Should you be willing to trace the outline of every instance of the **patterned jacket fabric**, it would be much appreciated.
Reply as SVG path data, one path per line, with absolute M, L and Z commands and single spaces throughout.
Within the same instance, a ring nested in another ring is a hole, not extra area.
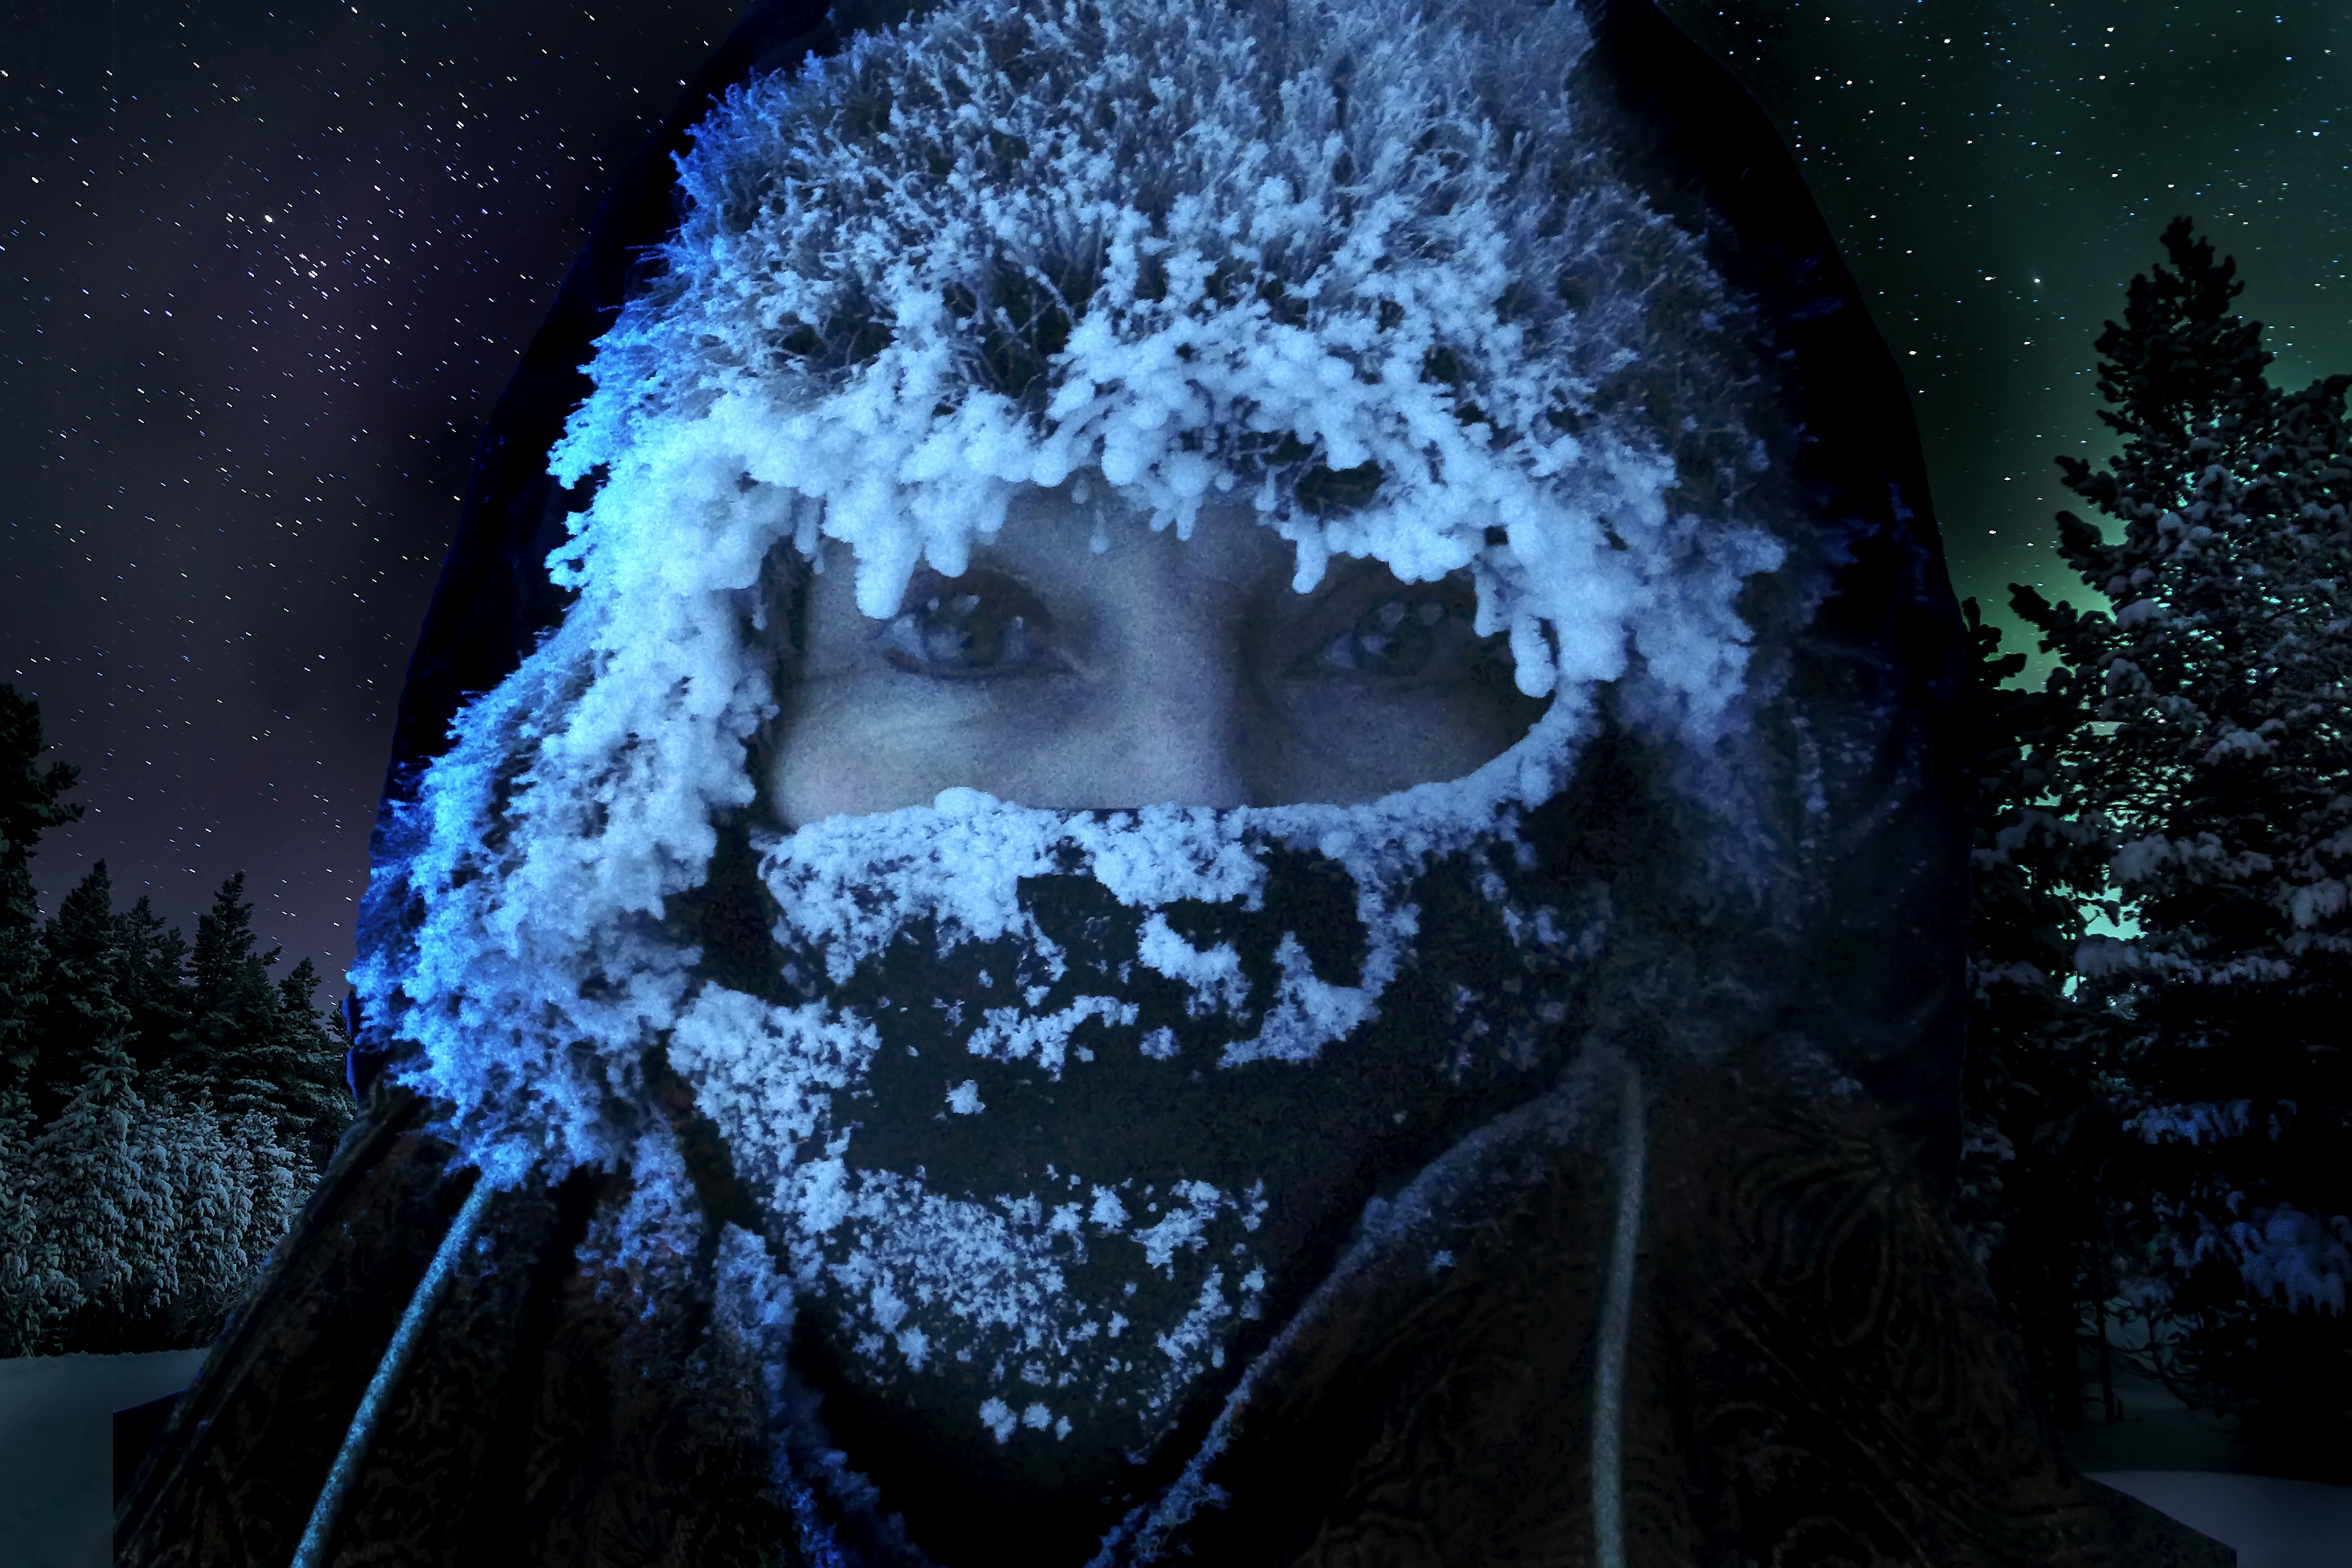
M 2122 1494 L 2069 1473 L 2029 1405 L 1992 1306 L 1894 1143 L 1856 1119 L 1746 1096 L 1739 1080 L 1689 1088 L 1660 1109 L 1643 1199 L 1653 1212 L 1622 1368 L 1624 1563 L 2222 1565 L 2232 1554 Z M 1622 1064 L 1596 1062 L 1418 1196 L 1263 1359 L 1216 1458 L 1194 1476 L 1203 1500 L 1101 1560 L 1427 1565 L 1593 1562 L 1594 1310 L 1622 1155 Z M 716 1221 L 665 1272 L 599 1263 L 597 1240 L 625 1203 L 626 1179 L 581 1174 L 563 1185 L 503 1194 L 481 1233 L 484 1263 L 453 1285 L 353 1487 L 327 1563 L 677 1565 L 923 1562 L 885 1540 L 813 1550 L 773 1476 L 761 1380 L 713 1285 Z M 467 1184 L 407 1092 L 381 1087 L 310 1211 L 144 1468 L 121 1520 L 126 1565 L 289 1562 L 379 1352 Z M 1469 1228 L 1442 1219 L 1439 1187 L 1506 1193 Z M 1039 1542 L 995 1537 L 947 1562 L 1054 1561 Z M 1454 1257 L 1433 1289 L 1426 1259 L 1441 1239 Z

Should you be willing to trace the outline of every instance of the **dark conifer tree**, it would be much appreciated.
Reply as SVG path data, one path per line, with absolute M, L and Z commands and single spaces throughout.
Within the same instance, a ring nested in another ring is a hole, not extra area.
M 266 1074 L 272 1041 L 254 1042 L 252 1033 L 275 1022 L 277 999 L 266 969 L 275 952 L 266 957 L 256 952 L 257 940 L 251 929 L 251 905 L 243 899 L 243 873 L 235 874 L 221 885 L 210 910 L 200 916 L 189 963 L 189 1009 L 177 1058 L 182 1072 L 210 1086 L 216 1104 L 228 1115 L 256 1110 L 278 1119 L 278 1089 Z
M 295 1076 L 284 1083 L 286 1109 L 301 1131 L 288 1146 L 306 1153 L 311 1170 L 322 1170 L 352 1117 L 352 1110 L 344 1072 L 344 1057 L 348 1045 L 339 1022 L 321 1013 L 314 1000 L 320 980 L 315 963 L 306 955 L 278 981 L 278 1016 L 276 1026 L 284 1043 L 287 1060 L 299 1066 Z
M 200 924 L 194 950 L 142 900 L 117 914 L 102 862 L 41 922 L 27 868 L 39 833 L 78 815 L 59 799 L 75 773 L 60 763 L 43 768 L 37 708 L 0 686 L 0 1355 L 160 1349 L 200 1343 L 212 1337 L 327 1157 L 351 1113 L 341 1082 L 341 1039 L 327 1028 L 311 1002 L 319 976 L 308 960 L 273 982 L 275 953 L 257 953 L 241 877 L 230 879 Z
M 174 1056 L 175 1073 L 209 1084 L 216 1107 L 231 1119 L 250 1112 L 267 1116 L 287 1148 L 316 1152 L 320 1162 L 349 1119 L 349 1102 L 341 1083 L 341 1043 L 331 1034 L 310 999 L 317 983 L 316 968 L 306 959 L 281 981 L 273 984 L 268 972 L 280 952 L 257 953 L 250 903 L 243 897 L 244 876 L 238 872 L 221 885 L 210 912 L 201 916 L 189 963 L 189 1014 Z
M 79 780 L 79 768 L 58 761 L 43 767 L 39 761 L 45 752 L 37 701 L 24 698 L 11 684 L 0 683 L 0 877 L 26 875 L 41 835 L 47 829 L 79 819 L 82 807 L 61 798 Z M 9 886 L 22 888 L 22 904 L 8 911 L 22 916 L 32 909 L 29 880 Z
M 2229 311 L 2242 285 L 2181 219 L 2163 237 L 2171 265 L 2133 280 L 2125 318 L 2098 339 L 2104 419 L 2124 440 L 2104 468 L 2062 458 L 2065 485 L 2122 527 L 2113 542 L 2073 513 L 2060 514 L 2062 554 L 2115 608 L 2083 612 L 2012 585 L 2013 605 L 2061 661 L 2046 690 L 2089 717 L 2053 750 L 2055 812 L 2107 840 L 2111 886 L 2138 934 L 2085 939 L 2078 952 L 2079 997 L 2096 1019 L 2099 1080 L 2122 1117 L 2106 1174 L 2118 1255 L 2158 1337 L 2158 1367 L 2199 1402 L 2240 1413 L 2260 1460 L 2279 1474 L 2352 1468 L 2352 1342 L 2346 1296 L 2352 1261 L 2352 1087 L 2344 1022 L 2352 1006 L 2352 440 L 2347 442 L 2344 375 L 2285 395 L 2268 384 L 2260 327 Z
M 128 1060 L 131 1034 L 130 1015 L 115 989 L 123 965 L 107 865 L 101 859 L 65 898 L 43 932 L 42 1009 L 37 1016 L 36 1058 L 30 1089 L 35 1109 L 44 1122 L 58 1113 L 74 1094 L 101 1048 L 121 1049 Z
M 179 1035 L 185 1028 L 191 1004 L 185 973 L 190 949 L 178 929 L 168 925 L 153 911 L 149 899 L 142 894 L 132 908 L 118 916 L 117 945 L 122 956 L 121 996 L 131 1014 L 134 1058 L 142 1073 L 163 1069 L 177 1076 L 173 1057 Z
M 2087 905 L 2104 891 L 2107 846 L 2102 834 L 2053 810 L 2067 741 L 2088 717 L 2067 693 L 2005 687 L 2027 662 L 2024 653 L 2001 653 L 2000 629 L 1985 625 L 1974 599 L 1963 602 L 1975 648 L 1978 801 L 1972 851 L 1969 1049 L 1965 1062 L 1963 1154 L 1953 1214 L 2023 1348 L 2036 1390 L 2054 1422 L 2069 1428 L 2083 1419 L 2084 1350 L 2103 1351 L 2097 1188 L 2100 1165 L 2116 1131 L 2116 1114 L 2095 1090 L 2096 1021 L 2071 994 L 2074 955 L 2087 927 Z M 2112 1368 L 2100 1362 L 2104 1395 L 2112 1398 Z
M 79 770 L 60 762 L 42 766 L 43 742 L 37 702 L 22 697 L 13 686 L 0 682 L 0 1090 L 12 1084 L 27 1091 L 35 1066 L 37 1019 L 46 1005 L 41 993 L 40 920 L 29 865 L 44 831 L 79 818 L 81 807 L 61 798 L 77 782 Z

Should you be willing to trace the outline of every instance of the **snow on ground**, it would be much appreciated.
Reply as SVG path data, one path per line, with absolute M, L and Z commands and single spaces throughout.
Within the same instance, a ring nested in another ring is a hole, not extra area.
M 6 1568 L 107 1568 L 111 1562 L 111 1413 L 182 1390 L 193 1380 L 207 1352 L 197 1350 L 128 1355 L 71 1355 L 0 1360 L 0 1542 Z
M 2092 1420 L 2064 1437 L 2069 1458 L 2078 1468 L 2239 1551 L 2239 1568 L 2352 1568 L 2352 1488 L 2246 1474 L 2243 1450 L 2227 1422 L 2189 1409 L 2159 1384 L 2119 1363 L 2112 1370 L 2119 1419 L 2113 1422 Z
M 2352 1563 L 2352 1487 L 2203 1471 L 2101 1471 L 2095 1478 L 2145 1502 L 2238 1551 L 2238 1568 L 2346 1568 Z

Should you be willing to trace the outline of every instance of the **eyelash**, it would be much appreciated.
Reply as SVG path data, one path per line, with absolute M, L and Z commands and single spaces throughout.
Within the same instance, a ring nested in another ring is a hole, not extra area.
M 1385 597 L 1360 615 L 1349 628 L 1329 637 L 1298 667 L 1345 674 L 1373 674 L 1391 679 L 1409 679 L 1421 674 L 1447 649 L 1444 640 L 1450 630 L 1458 637 L 1465 631 L 1460 607 L 1445 597 L 1427 595 L 1402 595 Z M 1367 668 L 1372 662 L 1388 662 L 1405 666 L 1376 670 Z
M 1035 596 L 1017 583 L 992 574 L 974 574 L 950 581 L 929 575 L 918 578 L 900 611 L 873 635 L 872 644 L 896 670 L 932 679 L 968 681 L 1040 673 L 1065 668 L 1055 645 L 1055 623 Z M 1411 593 L 1384 596 L 1357 616 L 1346 628 L 1326 637 L 1289 667 L 1290 676 L 1336 675 L 1403 680 L 1418 677 L 1454 648 L 1467 645 L 1486 652 L 1486 639 L 1472 638 L 1466 609 L 1447 594 Z
M 1029 672 L 1040 665 L 1059 666 L 1053 653 L 1053 621 L 1032 595 L 1008 580 L 977 576 L 952 581 L 918 579 L 901 610 L 875 634 L 874 642 L 891 666 L 905 672 L 948 679 L 972 679 Z

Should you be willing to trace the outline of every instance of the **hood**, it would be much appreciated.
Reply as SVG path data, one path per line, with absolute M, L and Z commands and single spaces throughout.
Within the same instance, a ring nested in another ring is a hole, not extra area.
M 617 200 L 532 361 L 571 366 L 568 404 L 534 367 L 502 405 L 417 665 L 378 836 L 356 973 L 370 1039 L 495 1184 L 623 1169 L 762 1238 L 735 1258 L 782 1307 L 774 1353 L 823 1398 L 828 1431 L 931 1542 L 999 1504 L 1089 1538 L 1106 1518 L 1145 1504 L 1381 1205 L 1610 1056 L 1661 1104 L 1712 1104 L 1766 1063 L 1771 1099 L 1869 1104 L 1937 1183 L 1952 1163 L 1967 840 L 1956 710 L 1961 640 L 1893 368 L 1786 160 L 1646 5 L 1507 5 L 1432 17 L 1401 0 L 964 1 L 881 17 L 795 62 L 776 17 L 747 17 L 690 120 L 665 197 Z M 1190 532 L 1205 506 L 1238 510 L 1286 542 L 1300 592 L 1341 557 L 1376 560 L 1406 584 L 1462 576 L 1542 717 L 1483 767 L 1358 805 L 1030 806 L 958 787 L 905 811 L 780 823 L 753 783 L 793 694 L 796 591 L 832 544 L 866 616 L 892 616 L 919 565 L 957 577 L 1024 490 L 1064 489 L 1109 526 Z
M 1242 494 L 1297 550 L 1302 584 L 1335 552 L 1378 556 L 1408 581 L 1465 566 L 1476 575 L 1483 628 L 1507 628 L 1522 686 L 1555 705 L 1516 758 L 1512 794 L 1531 805 L 1585 781 L 1580 856 L 1643 915 L 1618 1011 L 1680 1060 L 1704 1063 L 1729 997 L 1744 1023 L 1805 1039 L 1885 1104 L 1938 1183 L 1953 1158 L 1965 851 L 1956 710 L 1961 644 L 1900 380 L 1790 163 L 1745 97 L 1645 4 L 1503 6 L 1439 17 L 1371 5 L 939 6 L 921 16 L 755 5 L 695 84 L 661 147 L 624 181 L 496 416 L 404 694 L 361 931 L 364 1039 L 457 1109 L 471 1152 L 500 1144 L 567 1163 L 620 1159 L 639 1132 L 643 1054 L 692 993 L 693 954 L 662 929 L 673 901 L 706 883 L 723 826 L 754 805 L 746 752 L 778 695 L 759 628 L 762 564 L 829 536 L 856 548 L 861 605 L 887 614 L 919 558 L 951 573 L 1019 488 L 1096 473 L 1143 515 L 1181 530 L 1204 496 Z
M 740 1390 L 773 1496 L 869 1561 L 962 1560 L 1010 1528 L 1054 1559 L 1175 1550 L 1297 1409 L 1282 1380 L 1419 1398 L 1423 1383 L 1377 1370 L 1395 1331 L 1470 1356 L 1565 1356 L 1544 1420 L 1593 1400 L 1579 1450 L 1604 1543 L 1644 1431 L 1628 1391 L 1643 1331 L 1710 1292 L 1729 1303 L 1813 1211 L 1780 1199 L 1779 1128 L 1915 1229 L 1954 1163 L 1968 842 L 1960 635 L 1900 381 L 1789 159 L 1751 102 L 1646 3 L 1504 4 L 1433 16 L 1399 0 L 959 0 L 909 8 L 752 7 L 611 203 L 493 422 L 405 693 L 360 931 L 361 1038 L 480 1180 L 439 1257 L 551 1191 L 607 1193 L 619 1208 L 572 1261 L 648 1281 L 643 1318 L 724 1328 L 761 1372 Z M 1539 719 L 1483 766 L 1355 805 L 1115 802 L 1050 810 L 956 787 L 899 811 L 786 823 L 758 789 L 791 716 L 809 579 L 829 558 L 867 616 L 892 616 L 919 567 L 958 575 L 1026 494 L 1050 489 L 1113 527 L 1188 535 L 1207 507 L 1278 537 L 1300 591 L 1352 557 L 1411 584 L 1461 583 Z M 1737 1349 L 1748 1310 L 1723 1308 L 1726 1388 L 1774 1363 Z M 1438 1333 L 1440 1301 L 1496 1307 L 1483 1340 Z

